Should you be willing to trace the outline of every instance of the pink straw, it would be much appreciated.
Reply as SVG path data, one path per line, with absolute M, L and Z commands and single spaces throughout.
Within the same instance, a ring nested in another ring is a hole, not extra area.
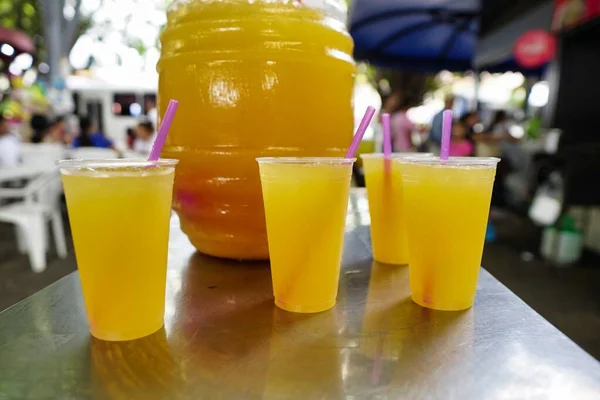
M 148 161 L 157 161 L 159 158 L 161 153 L 169 130 L 178 106 L 178 101 L 174 100 L 170 100 L 166 111 L 163 118 L 156 138 L 153 145 Z
M 366 111 L 356 132 L 354 136 L 350 146 L 344 158 L 354 158 L 366 130 L 375 112 L 375 108 L 369 106 Z
M 448 160 L 449 154 L 449 149 L 451 136 L 452 126 L 452 110 L 445 110 L 443 113 L 442 134 L 440 154 L 440 160 Z
M 387 113 L 383 113 L 381 119 L 382 117 L 383 135 L 383 151 L 385 159 L 389 159 L 391 155 L 392 151 L 391 139 L 390 120 L 390 115 Z

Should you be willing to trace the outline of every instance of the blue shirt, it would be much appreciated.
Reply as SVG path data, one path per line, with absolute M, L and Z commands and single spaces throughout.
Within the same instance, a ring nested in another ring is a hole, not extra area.
M 443 114 L 444 110 L 442 110 L 437 114 L 435 115 L 432 121 L 431 128 L 429 134 L 429 140 L 438 145 L 439 146 L 441 145 L 442 133 L 443 118 Z
M 88 135 L 91 143 L 91 147 L 106 148 L 112 148 L 112 142 L 103 135 L 98 132 Z M 73 148 L 77 148 L 81 147 L 80 142 L 81 137 L 79 136 L 74 139 L 72 144 Z

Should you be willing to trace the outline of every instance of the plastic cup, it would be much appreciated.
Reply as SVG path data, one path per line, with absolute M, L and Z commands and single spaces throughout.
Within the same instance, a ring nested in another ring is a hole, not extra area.
M 399 159 L 407 157 L 432 157 L 431 153 L 397 153 L 391 155 L 390 160 L 386 160 L 383 153 L 361 154 L 365 175 L 371 222 L 370 226 L 373 254 L 373 258 L 380 263 L 402 265 L 408 264 L 409 260 L 406 221 L 406 215 L 403 198 L 403 187 L 401 173 L 401 164 L 393 163 L 391 159 Z
M 331 308 L 335 305 L 338 288 L 343 241 L 352 167 L 355 159 L 337 158 L 312 158 L 258 158 L 266 219 L 267 231 L 275 304 L 280 308 L 288 311 L 305 313 L 320 312 Z
M 113 341 L 132 340 L 152 334 L 163 326 L 168 241 L 174 171 L 177 160 L 142 161 L 138 160 L 66 160 L 59 163 L 73 236 L 76 256 L 91 334 L 98 339 Z
M 395 160 L 401 166 L 404 191 L 404 202 L 407 212 L 409 243 L 409 271 L 412 300 L 424 307 L 441 310 L 461 310 L 469 308 L 473 305 L 484 242 L 492 190 L 498 158 L 459 157 L 440 162 L 438 156 L 423 159 L 411 158 Z

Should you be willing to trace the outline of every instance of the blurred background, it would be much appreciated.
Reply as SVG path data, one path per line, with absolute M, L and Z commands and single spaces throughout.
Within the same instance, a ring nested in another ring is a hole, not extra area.
M 429 2 L 406 0 L 348 0 L 347 27 L 355 42 L 354 54 L 357 64 L 354 92 L 355 125 L 369 104 L 406 122 L 393 135 L 409 137 L 397 151 L 438 151 L 436 120 L 444 108 L 454 109 L 456 143 L 463 144 L 464 155 L 500 156 L 503 160 L 498 172 L 482 265 L 542 315 L 594 356 L 600 359 L 600 191 L 594 181 L 600 170 L 600 138 L 596 132 L 597 100 L 600 87 L 600 0 L 523 0 L 515 3 L 496 0 L 438 0 Z M 156 127 L 157 62 L 160 56 L 160 34 L 166 23 L 168 0 L 0 0 L 0 311 L 12 305 L 76 269 L 66 213 L 60 198 L 60 184 L 44 174 L 56 159 L 66 157 L 138 157 L 148 155 Z M 381 128 L 374 122 L 365 136 L 360 152 L 381 152 Z M 41 218 L 49 235 L 36 236 L 33 222 Z M 354 186 L 365 185 L 360 166 L 354 172 Z M 28 198 L 49 198 L 41 207 L 31 207 Z

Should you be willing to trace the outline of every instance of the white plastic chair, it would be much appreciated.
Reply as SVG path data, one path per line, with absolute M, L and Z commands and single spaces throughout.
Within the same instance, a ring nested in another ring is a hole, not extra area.
M 77 159 L 111 159 L 118 158 L 119 154 L 115 151 L 111 149 L 105 148 L 85 147 L 80 148 L 72 149 L 69 152 L 70 158 Z
M 59 195 L 61 191 L 61 184 L 58 172 L 55 167 L 51 172 L 46 173 L 30 181 L 24 188 L 16 189 L 0 189 L 0 198 L 17 198 L 22 200 L 0 207 L 0 221 L 14 224 L 16 228 L 17 240 L 19 251 L 28 254 L 32 270 L 39 273 L 46 269 L 46 258 L 45 254 L 48 247 L 47 223 L 51 222 L 55 243 L 59 257 L 65 258 L 67 254 L 65 232 L 59 205 Z
M 21 146 L 21 157 L 24 165 L 29 165 L 42 166 L 55 167 L 57 160 L 65 159 L 66 153 L 66 149 L 63 145 L 59 144 L 42 143 L 38 144 L 24 143 Z
M 135 152 L 131 150 L 126 150 L 121 152 L 122 158 L 127 159 L 136 159 L 145 160 L 147 159 L 147 155 L 145 158 L 144 155 L 137 152 Z

